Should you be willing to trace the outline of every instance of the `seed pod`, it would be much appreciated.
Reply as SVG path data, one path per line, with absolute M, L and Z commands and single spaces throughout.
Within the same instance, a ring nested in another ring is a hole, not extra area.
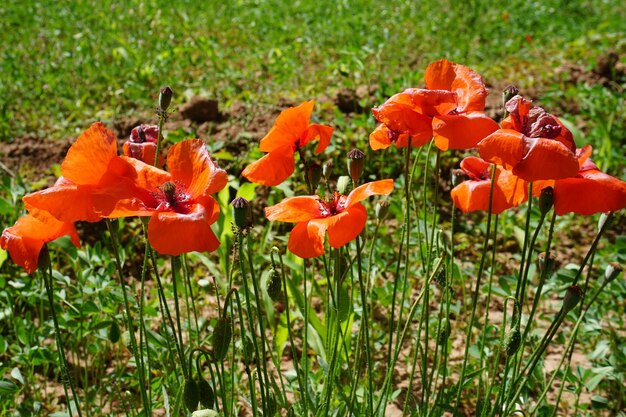
M 208 381 L 201 377 L 200 378 L 197 383 L 198 390 L 199 396 L 199 400 L 202 407 L 207 408 L 213 408 L 215 398 L 213 389 L 212 388 Z
M 579 303 L 582 298 L 584 294 L 583 290 L 579 286 L 575 285 L 567 288 L 566 292 L 563 299 L 563 308 L 565 314 L 570 311 Z
M 213 334 L 213 353 L 215 357 L 218 361 L 222 361 L 226 356 L 228 352 L 232 336 L 231 321 L 230 317 L 225 316 L 218 318 Z
M 47 273 L 48 270 L 51 263 L 49 252 L 49 251 L 46 244 L 44 244 L 41 249 L 38 257 L 37 266 L 40 271 L 43 271 L 43 273 Z
M 315 163 L 310 163 L 306 170 L 307 179 L 314 192 L 317 189 L 322 175 L 322 170 L 319 164 Z
M 539 207 L 541 215 L 544 216 L 549 212 L 553 205 L 554 201 L 554 191 L 552 187 L 547 187 L 542 189 L 540 194 L 539 201 Z
M 169 107 L 171 103 L 173 92 L 171 88 L 168 86 L 164 86 L 166 87 L 161 88 L 159 96 L 159 107 L 161 111 L 165 112 Z
M 347 154 L 348 158 L 348 169 L 349 175 L 355 184 L 363 173 L 364 165 L 365 154 L 361 150 L 354 148 Z
M 605 277 L 606 281 L 610 282 L 616 278 L 623 272 L 623 268 L 620 264 L 616 263 L 610 263 L 606 268 L 605 273 Z
M 196 410 L 199 402 L 200 397 L 199 390 L 197 383 L 192 379 L 186 379 L 185 383 L 183 395 L 184 402 L 189 411 L 192 412 Z
M 236 197 L 231 203 L 233 210 L 233 216 L 235 224 L 240 230 L 250 226 L 250 208 L 249 201 L 242 197 Z
M 277 301 L 281 294 L 282 288 L 282 284 L 280 275 L 273 267 L 270 271 L 267 283 L 266 289 L 269 296 L 273 301 Z
M 113 320 L 110 325 L 108 331 L 108 337 L 109 341 L 113 343 L 117 343 L 119 341 L 121 334 L 120 328 L 116 321 L 114 320 Z
M 516 353 L 520 346 L 521 342 L 521 335 L 519 327 L 515 327 L 507 332 L 504 339 L 504 346 L 507 356 L 512 356 Z
M 442 323 L 441 328 L 440 326 L 437 342 L 440 345 L 444 345 L 447 341 L 451 333 L 451 325 L 450 320 L 446 318 Z

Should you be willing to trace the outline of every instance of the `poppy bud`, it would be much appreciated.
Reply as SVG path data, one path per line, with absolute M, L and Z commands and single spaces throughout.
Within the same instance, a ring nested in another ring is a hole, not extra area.
M 541 215 L 544 216 L 549 212 L 553 205 L 554 199 L 554 193 L 553 187 L 547 187 L 542 189 L 540 194 L 539 201 L 539 207 Z
M 211 409 L 202 409 L 204 410 L 199 410 L 195 411 L 190 415 L 193 417 L 218 417 L 219 415 L 217 412 Z
M 440 346 L 445 344 L 447 341 L 451 333 L 451 325 L 449 319 L 445 318 L 440 328 L 437 340 L 437 342 Z
M 271 395 L 267 397 L 267 415 L 271 417 L 272 417 L 277 414 L 276 413 L 277 409 L 277 404 L 275 398 Z
M 545 252 L 543 252 L 538 254 L 537 259 L 537 267 L 540 274 L 543 274 L 544 265 L 546 270 L 545 272 L 548 277 L 553 271 L 556 264 L 556 259 L 553 253 L 551 252 L 548 253 L 547 258 Z
M 160 89 L 159 100 L 159 107 L 161 111 L 165 112 L 169 107 L 172 99 L 173 93 L 172 89 L 168 86 L 166 86 Z
M 451 178 L 453 187 L 455 187 L 459 185 L 463 182 L 467 180 L 469 178 L 467 174 L 461 169 L 453 169 L 452 172 Z
M 282 288 L 281 283 L 281 278 L 279 273 L 273 268 L 270 271 L 267 283 L 266 289 L 269 296 L 274 302 L 280 297 Z
M 388 213 L 390 204 L 388 200 L 379 200 L 376 205 L 375 207 L 375 211 L 376 219 L 379 221 L 383 221 L 386 217 Z
M 197 384 L 200 404 L 206 408 L 212 408 L 214 404 L 214 392 L 210 384 L 204 379 L 201 376 Z
M 51 263 L 49 252 L 47 248 L 47 245 L 44 244 L 41 249 L 38 258 L 37 268 L 38 267 L 40 271 L 46 271 L 48 270 Z
M 348 169 L 349 175 L 355 184 L 363 173 L 365 154 L 358 149 L 354 148 L 347 154 L 348 158 Z
M 327 179 L 329 179 L 332 174 L 332 173 L 334 166 L 334 162 L 331 160 L 329 160 L 324 164 L 323 169 L 323 176 Z
M 233 210 L 233 216 L 235 224 L 240 230 L 244 229 L 250 226 L 250 210 L 249 201 L 242 197 L 236 197 L 231 203 Z
M 218 318 L 212 337 L 213 347 L 213 353 L 215 357 L 218 361 L 222 361 L 226 356 L 228 352 L 231 339 L 232 335 L 231 322 L 230 318 L 226 316 Z
M 616 263 L 610 263 L 607 267 L 605 271 L 605 279 L 608 283 L 609 282 L 613 280 L 619 276 L 623 271 L 623 267 L 620 264 Z
M 570 311 L 579 303 L 582 298 L 584 294 L 583 290 L 579 286 L 575 285 L 567 288 L 566 292 L 563 299 L 563 309 L 565 313 Z
M 198 386 L 196 382 L 192 379 L 187 379 L 185 383 L 183 395 L 185 405 L 189 410 L 191 412 L 196 411 L 200 397 Z
M 512 85 L 508 85 L 503 91 L 503 101 L 505 106 L 508 101 L 514 97 L 519 94 L 519 89 Z
M 507 356 L 512 356 L 516 353 L 520 346 L 521 342 L 521 335 L 519 327 L 515 327 L 508 331 L 505 336 L 504 341 L 504 346 Z
M 320 165 L 316 163 L 311 163 L 307 168 L 306 173 L 308 181 L 313 190 L 316 190 L 319 184 L 321 178 L 322 172 Z
M 341 176 L 338 178 L 337 185 L 337 190 L 340 194 L 345 195 L 348 193 L 349 186 L 351 180 L 349 176 Z

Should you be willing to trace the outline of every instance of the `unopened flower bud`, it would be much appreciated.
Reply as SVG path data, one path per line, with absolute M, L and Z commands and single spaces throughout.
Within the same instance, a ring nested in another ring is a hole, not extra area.
M 166 87 L 161 88 L 159 96 L 159 107 L 161 111 L 165 112 L 169 107 L 171 103 L 173 92 L 171 88 L 168 86 L 164 86 Z
M 508 85 L 503 91 L 503 101 L 505 105 L 510 99 L 511 99 L 517 95 L 519 94 L 519 89 L 512 85 Z
M 112 320 L 108 330 L 108 338 L 110 342 L 114 344 L 118 342 L 121 336 L 121 331 L 119 326 L 116 320 L 114 320 L 116 319 Z
M 200 404 L 204 407 L 209 408 L 213 407 L 214 403 L 215 396 L 214 395 L 214 391 L 210 384 L 203 378 L 201 376 L 197 384 L 198 387 Z
M 240 230 L 244 229 L 250 226 L 250 210 L 249 201 L 242 197 L 238 197 L 233 200 L 231 204 L 233 209 L 233 216 L 235 224 Z
M 225 358 L 228 352 L 232 336 L 231 321 L 230 317 L 226 316 L 218 318 L 218 319 L 212 335 L 213 353 L 216 360 L 221 361 Z
M 376 219 L 379 221 L 383 221 L 386 217 L 388 213 L 390 204 L 388 200 L 379 200 L 376 205 L 375 207 L 375 211 Z
M 540 274 L 542 274 L 545 266 L 545 276 L 549 276 L 553 271 L 556 264 L 556 259 L 553 253 L 549 252 L 547 256 L 545 252 L 543 252 L 538 254 L 537 259 L 537 267 Z
M 444 345 L 447 341 L 451 333 L 451 325 L 449 319 L 445 318 L 447 319 L 444 319 L 440 328 L 439 333 L 437 338 L 437 342 L 440 346 Z
M 279 273 L 273 268 L 270 271 L 267 283 L 266 289 L 269 296 L 274 302 L 280 297 L 282 288 L 281 283 L 281 278 Z
M 461 169 L 453 169 L 452 172 L 451 178 L 453 187 L 455 187 L 459 185 L 463 182 L 467 180 L 469 178 L 467 174 Z
M 184 402 L 189 411 L 192 412 L 196 410 L 199 402 L 200 396 L 198 386 L 196 382 L 192 379 L 187 379 L 185 382 L 183 394 Z
M 348 152 L 348 169 L 349 175 L 354 182 L 356 183 L 363 173 L 364 165 L 365 154 L 360 150 L 355 148 Z
M 327 180 L 331 177 L 334 166 L 334 162 L 331 160 L 329 160 L 324 164 L 323 169 L 323 175 Z
M 307 168 L 306 173 L 308 181 L 313 191 L 317 189 L 321 178 L 322 170 L 319 164 L 315 163 L 311 163 Z
M 37 266 L 40 271 L 46 271 L 43 273 L 47 273 L 47 272 L 51 263 L 49 252 L 47 247 L 48 246 L 44 244 L 41 249 L 39 254 Z
M 547 187 L 542 189 L 540 194 L 539 201 L 539 207 L 541 215 L 544 216 L 549 212 L 553 205 L 554 199 L 554 192 L 553 187 Z
M 349 176 L 341 176 L 338 178 L 337 185 L 337 190 L 340 194 L 345 195 L 346 195 L 349 189 L 350 183 L 351 180 Z
M 609 282 L 617 278 L 623 272 L 623 268 L 620 264 L 616 263 L 611 263 L 606 267 L 605 274 L 605 279 L 608 283 Z
M 516 353 L 520 346 L 521 342 L 521 335 L 519 327 L 515 327 L 508 331 L 505 335 L 504 342 L 504 346 L 507 356 L 512 356 Z
M 570 311 L 579 303 L 582 298 L 584 294 L 583 290 L 579 286 L 575 285 L 567 288 L 566 292 L 563 299 L 563 309 L 565 313 Z

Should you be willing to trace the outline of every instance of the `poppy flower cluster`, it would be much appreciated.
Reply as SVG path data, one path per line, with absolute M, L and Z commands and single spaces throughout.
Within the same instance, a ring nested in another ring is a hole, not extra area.
M 77 221 L 95 222 L 105 218 L 117 218 L 133 216 L 149 216 L 148 238 L 154 249 L 163 254 L 176 255 L 191 251 L 214 251 L 220 244 L 210 227 L 219 217 L 219 206 L 211 195 L 226 187 L 227 174 L 212 161 L 203 141 L 196 139 L 185 140 L 172 146 L 167 153 L 168 172 L 130 156 L 118 156 L 115 135 L 100 123 L 95 123 L 80 136 L 70 148 L 61 166 L 62 175 L 54 186 L 24 196 L 23 201 L 29 214 L 19 219 L 15 225 L 4 230 L 0 242 L 1 247 L 8 250 L 14 262 L 22 266 L 29 273 L 36 269 L 38 255 L 43 244 L 64 235 L 69 235 L 77 246 L 78 240 L 73 223 Z M 132 136 L 129 146 L 132 155 L 133 143 Z M 151 156 L 146 151 L 136 156 Z M 147 136 L 151 133 L 144 130 L 143 134 Z

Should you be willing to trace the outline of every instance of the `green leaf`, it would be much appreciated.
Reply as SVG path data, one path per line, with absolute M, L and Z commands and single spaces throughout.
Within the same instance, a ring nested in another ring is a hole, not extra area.
M 2 379 L 4 380 L 0 380 L 0 394 L 3 395 L 11 395 L 15 393 L 19 390 L 19 387 L 14 383 L 10 381 L 6 380 Z

